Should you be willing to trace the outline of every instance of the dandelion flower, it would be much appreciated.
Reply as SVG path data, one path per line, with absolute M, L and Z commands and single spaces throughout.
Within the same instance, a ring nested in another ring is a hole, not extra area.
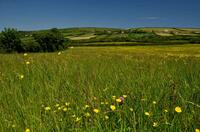
M 177 113 L 181 113 L 182 111 L 181 107 L 177 106 L 176 108 L 175 106 L 175 110 Z
M 51 107 L 45 107 L 46 112 L 47 111 L 51 110 Z
M 94 110 L 93 108 L 93 112 L 98 113 L 100 112 L 100 110 L 95 108 Z
M 110 108 L 113 112 L 116 108 L 115 105 L 111 105 Z
M 146 117 L 147 116 L 150 116 L 150 113 L 149 112 L 145 112 Z
M 153 127 L 158 127 L 158 122 L 153 122 Z
M 195 132 L 200 132 L 200 130 L 199 129 L 195 129 Z
M 58 110 L 61 110 L 61 107 L 58 107 Z
M 157 102 L 155 101 L 153 101 L 154 106 Z
M 24 56 L 27 56 L 29 54 L 25 53 L 24 52 Z
M 30 129 L 28 128 L 26 128 L 25 132 L 30 132 Z
M 105 118 L 107 121 L 109 118 L 109 116 L 106 115 Z

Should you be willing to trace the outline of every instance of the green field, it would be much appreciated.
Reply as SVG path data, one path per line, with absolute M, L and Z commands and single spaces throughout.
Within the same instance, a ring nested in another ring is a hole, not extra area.
M 106 131 L 129 131 L 148 132 L 152 131 L 171 132 L 179 132 L 183 131 L 194 132 L 196 128 L 200 129 L 200 45 L 192 45 L 160 46 L 111 47 L 72 47 L 63 52 L 55 53 L 31 53 L 26 56 L 23 54 L 0 54 L 0 84 L 1 88 L 0 97 L 0 132 L 14 132 L 25 131 L 25 129 L 36 132 L 43 132 L 56 131 L 60 132 L 73 131 Z M 124 103 L 120 106 L 116 99 L 123 96 L 125 98 Z M 174 110 L 180 106 L 179 113 Z

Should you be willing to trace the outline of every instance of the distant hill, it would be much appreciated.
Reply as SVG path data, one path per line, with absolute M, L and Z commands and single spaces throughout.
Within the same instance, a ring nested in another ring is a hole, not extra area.
M 132 41 L 133 44 L 137 43 L 142 44 L 146 43 L 155 44 L 174 44 L 195 43 L 200 43 L 200 28 L 164 28 L 166 27 L 156 28 L 152 27 L 136 28 L 123 29 L 117 28 L 106 28 L 88 27 L 84 27 L 82 28 L 68 28 L 58 29 L 63 35 L 65 38 L 71 40 L 71 45 L 79 46 L 80 45 L 100 45 L 101 43 L 105 45 L 107 41 L 110 44 L 116 45 L 116 43 L 121 44 L 127 44 L 124 42 L 127 42 L 130 46 Z M 31 38 L 33 33 L 44 32 L 50 31 L 47 28 L 47 30 L 29 31 L 20 31 L 21 34 L 26 40 Z

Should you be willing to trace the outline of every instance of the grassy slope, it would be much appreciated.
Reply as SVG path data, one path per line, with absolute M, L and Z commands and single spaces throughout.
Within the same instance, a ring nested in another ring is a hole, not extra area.
M 169 46 L 121 47 L 82 47 L 70 49 L 65 51 L 60 55 L 56 53 L 44 53 L 30 54 L 25 57 L 21 54 L 12 55 L 0 54 L 0 84 L 1 88 L 0 97 L 0 131 L 24 131 L 27 127 L 34 131 L 78 131 L 112 131 L 116 130 L 121 131 L 171 131 L 175 132 L 184 131 L 193 131 L 197 128 L 200 128 L 200 108 L 193 104 L 200 104 L 200 68 L 200 57 L 200 45 L 185 45 L 183 46 Z M 118 98 L 124 94 L 128 96 L 121 107 L 112 98 L 113 94 Z M 182 109 L 182 113 L 176 113 L 174 108 L 179 105 Z M 111 112 L 110 105 L 114 104 L 118 108 Z M 98 114 L 93 113 L 94 108 L 101 110 Z M 88 111 L 92 115 L 89 117 L 84 116 Z M 45 107 L 51 107 L 51 110 L 45 112 Z M 144 112 L 149 112 L 151 116 L 145 116 Z M 157 127 L 152 126 L 155 122 L 159 123 Z M 19 79 L 20 75 L 24 75 L 24 79 Z M 71 104 L 68 106 L 64 105 L 67 101 Z M 91 107 L 84 109 L 87 103 Z M 30 65 L 25 64 L 26 61 L 30 61 Z M 105 115 L 109 116 L 109 119 L 105 119 Z M 157 104 L 152 104 L 154 100 Z M 64 108 L 69 108 L 64 112 Z

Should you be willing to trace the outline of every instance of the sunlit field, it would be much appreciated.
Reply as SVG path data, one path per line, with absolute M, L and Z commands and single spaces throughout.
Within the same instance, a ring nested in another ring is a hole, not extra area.
M 0 54 L 0 132 L 8 131 L 21 132 L 25 131 L 44 132 L 57 131 L 55 132 L 78 131 L 118 131 L 149 132 L 153 131 L 168 132 L 179 132 L 183 131 L 192 132 L 197 132 L 200 127 L 200 45 L 180 45 L 175 46 L 146 46 L 124 47 L 71 47 L 65 51 L 52 53 Z

